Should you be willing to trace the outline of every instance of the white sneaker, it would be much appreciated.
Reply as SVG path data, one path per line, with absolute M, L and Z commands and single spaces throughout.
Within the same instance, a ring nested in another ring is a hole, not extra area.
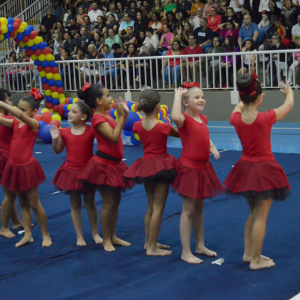
M 139 77 L 138 75 L 135 79 L 135 81 L 139 81 Z

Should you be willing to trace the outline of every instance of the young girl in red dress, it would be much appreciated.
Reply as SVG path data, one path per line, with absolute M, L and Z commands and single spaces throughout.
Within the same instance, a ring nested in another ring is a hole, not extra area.
M 78 97 L 83 100 L 90 108 L 95 110 L 92 121 L 92 125 L 98 144 L 98 149 L 95 155 L 89 161 L 79 177 L 80 182 L 88 186 L 99 190 L 103 203 L 100 215 L 103 237 L 103 246 L 106 251 L 115 251 L 114 245 L 130 246 L 131 244 L 116 237 L 116 229 L 119 205 L 121 200 L 121 191 L 132 186 L 133 183 L 124 181 L 123 174 L 129 168 L 122 160 L 124 153 L 123 144 L 121 136 L 121 132 L 128 117 L 129 110 L 124 100 L 120 98 L 116 105 L 116 109 L 118 114 L 118 118 L 117 122 L 110 117 L 106 112 L 111 109 L 113 98 L 109 95 L 109 91 L 105 88 L 101 89 L 99 85 L 92 85 L 86 83 L 82 90 L 78 90 Z
M 204 230 L 203 215 L 204 199 L 215 196 L 220 193 L 222 193 L 224 189 L 215 172 L 210 162 L 210 152 L 214 155 L 215 159 L 219 159 L 220 155 L 215 146 L 210 139 L 207 124 L 207 117 L 201 114 L 205 106 L 205 102 L 204 95 L 201 89 L 197 87 L 187 89 L 179 88 L 175 90 L 174 102 L 172 112 L 172 119 L 178 127 L 179 135 L 182 141 L 182 152 L 181 157 L 177 160 L 175 170 L 177 174 L 172 184 L 173 189 L 177 191 L 183 198 L 183 205 L 180 223 L 180 234 L 182 246 L 182 252 L 181 259 L 189 263 L 198 264 L 203 261 L 193 255 L 190 248 L 191 228 L 193 227 L 196 243 L 196 253 L 215 257 L 217 253 L 206 248 L 204 241 Z M 182 103 L 185 108 L 185 112 L 181 113 L 181 107 Z
M 237 85 L 241 102 L 236 106 L 231 115 L 230 122 L 234 127 L 241 142 L 243 150 L 242 156 L 233 167 L 224 182 L 225 186 L 226 192 L 236 195 L 244 195 L 251 210 L 245 225 L 244 236 L 245 246 L 243 260 L 245 262 L 250 263 L 250 269 L 258 269 L 272 267 L 276 264 L 271 259 L 262 255 L 261 254 L 265 233 L 268 214 L 273 200 L 280 200 L 284 201 L 289 194 L 290 187 L 288 181 L 282 168 L 275 160 L 272 152 L 270 136 L 272 125 L 278 120 L 282 119 L 292 110 L 294 103 L 293 91 L 287 83 L 287 87 L 281 82 L 281 91 L 286 95 L 286 99 L 283 105 L 278 108 L 270 110 L 264 113 L 259 113 L 258 109 L 262 102 L 263 95 L 261 85 L 255 74 L 249 75 L 243 75 L 237 79 Z
M 148 201 L 148 208 L 145 215 L 145 232 L 146 238 L 145 244 L 146 254 L 150 256 L 159 256 L 170 255 L 172 252 L 165 249 L 170 247 L 157 243 L 161 223 L 166 201 L 169 191 L 170 184 L 175 179 L 175 159 L 173 155 L 167 154 L 167 139 L 168 135 L 179 137 L 178 132 L 171 124 L 158 123 L 157 116 L 160 111 L 160 96 L 155 90 L 146 90 L 141 93 L 139 103 L 137 109 L 144 112 L 145 116 L 144 120 L 135 123 L 133 127 L 133 132 L 139 136 L 144 148 L 144 157 L 139 159 L 124 173 L 124 177 L 131 179 L 136 183 L 143 183 L 144 185 Z
M 14 230 L 24 227 L 19 217 L 16 204 L 15 202 L 16 194 L 4 188 L 3 190 L 4 194 L 4 199 L 1 206 L 1 224 L 0 235 L 7 238 L 11 238 L 16 237 L 14 233 L 10 231 L 9 226 L 9 222 L 11 218 Z M 10 145 L 12 138 L 13 133 L 12 129 L 4 126 L 0 126 L 0 181 L 9 157 L 10 149 Z M 10 100 L 10 93 L 8 90 L 0 88 L 0 101 L 12 106 L 12 102 Z M 13 119 L 15 118 L 9 115 L 5 109 L 0 109 L 0 116 L 7 119 Z
M 42 97 L 35 88 L 31 93 L 35 95 L 24 96 L 19 102 L 18 109 L 11 106 L 0 101 L 0 108 L 7 110 L 11 114 L 15 116 L 18 120 L 14 119 L 7 119 L 0 116 L 0 124 L 13 129 L 13 135 L 10 148 L 10 155 L 1 179 L 1 184 L 3 188 L 16 193 L 19 199 L 25 234 L 21 241 L 16 244 L 17 248 L 33 241 L 32 232 L 32 221 L 31 208 L 34 212 L 38 223 L 42 232 L 43 241 L 41 246 L 47 247 L 53 243 L 48 232 L 47 217 L 39 198 L 38 189 L 38 185 L 45 181 L 46 177 L 41 166 L 36 159 L 32 156 L 34 143 L 37 137 L 40 126 L 39 122 L 33 118 L 40 106 L 40 101 Z
M 58 189 L 69 195 L 71 207 L 71 215 L 77 238 L 77 246 L 86 246 L 82 230 L 82 221 L 81 212 L 82 200 L 81 195 L 83 195 L 84 204 L 86 208 L 91 228 L 93 238 L 96 244 L 102 243 L 103 241 L 98 232 L 97 215 L 97 211 L 95 201 L 95 191 L 84 188 L 77 180 L 79 176 L 89 160 L 93 155 L 93 148 L 95 135 L 92 126 L 85 124 L 91 118 L 91 109 L 82 101 L 72 104 L 68 117 L 68 122 L 72 124 L 72 127 L 60 129 L 53 125 L 50 130 L 52 138 L 52 146 L 55 153 L 60 154 L 66 146 L 67 159 L 56 173 L 52 182 Z

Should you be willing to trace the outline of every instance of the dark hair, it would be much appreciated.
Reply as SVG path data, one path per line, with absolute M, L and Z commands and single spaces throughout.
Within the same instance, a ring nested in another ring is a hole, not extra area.
M 234 27 L 235 27 L 234 23 L 232 19 L 228 20 L 224 23 L 229 23 Z
M 208 23 L 207 18 L 203 17 L 202 18 L 204 21 L 206 25 L 206 27 Z
M 145 114 L 152 113 L 157 105 L 158 104 L 160 103 L 160 96 L 158 92 L 152 89 L 146 89 L 148 90 L 144 90 L 140 95 L 139 104 L 138 102 L 137 110 L 139 111 L 143 111 Z
M 170 49 L 174 50 L 173 47 L 174 43 L 177 43 L 179 47 L 179 51 L 183 50 L 182 49 L 181 43 L 177 40 L 175 40 L 172 45 L 172 48 Z
M 171 33 L 172 31 L 172 25 L 168 24 L 170 23 L 165 23 L 164 26 L 166 26 L 170 31 Z
M 96 106 L 96 101 L 99 97 L 100 99 L 103 97 L 104 93 L 104 89 L 101 88 L 100 85 L 94 84 L 95 85 L 91 85 L 84 93 L 80 88 L 77 92 L 78 97 L 84 101 L 91 109 L 94 109 Z
M 240 6 L 246 10 L 250 11 L 251 9 L 249 5 L 247 4 L 243 4 L 245 5 Z
M 44 98 L 43 94 L 42 96 L 41 94 L 42 98 L 38 100 L 37 100 L 33 97 L 35 96 L 29 95 L 27 95 L 23 97 L 19 100 L 21 101 L 28 102 L 30 104 L 31 108 L 31 110 L 35 110 L 36 109 L 38 110 L 40 107 L 40 100 L 41 102 Z
M 231 36 L 227 36 L 223 45 L 223 46 L 226 50 L 226 52 L 234 52 L 234 47 L 235 43 L 233 37 Z M 228 45 L 225 44 L 227 38 L 229 42 Z
M 127 26 L 128 29 L 130 27 L 133 31 L 133 27 L 131 26 Z
M 242 45 L 242 47 L 245 47 L 247 41 L 249 41 L 251 44 L 251 51 L 255 50 L 256 49 L 256 45 L 254 41 L 252 40 L 254 39 L 247 39 L 249 40 L 245 40 Z
M 154 31 L 152 27 L 148 27 L 145 31 L 146 32 L 150 32 L 152 35 Z
M 221 38 L 219 36 L 215 36 L 213 39 L 213 40 L 216 39 L 218 40 L 219 44 L 220 47 L 222 43 L 222 42 Z
M 169 11 L 168 13 L 167 11 L 166 18 L 170 15 L 172 15 L 173 19 L 175 19 L 175 13 L 174 15 L 173 11 Z
M 10 97 L 11 93 L 6 89 L 0 88 L 0 101 L 4 102 L 7 98 L 8 97 Z
M 239 94 L 241 99 L 244 104 L 248 104 L 253 103 L 257 100 L 258 96 L 262 94 L 262 89 L 261 84 L 257 79 L 254 90 L 250 90 L 254 83 L 254 81 L 253 77 L 249 74 L 243 74 L 241 77 L 237 78 L 236 84 L 239 91 Z
M 76 104 L 79 108 L 80 112 L 84 115 L 85 113 L 87 116 L 87 117 L 85 121 L 88 121 L 91 117 L 91 113 L 92 113 L 91 109 L 86 103 L 82 101 L 77 101 L 79 102 L 73 103 Z
M 112 49 L 117 50 L 117 49 L 121 49 L 121 47 L 119 43 L 115 43 L 112 45 Z
M 104 48 L 108 48 L 110 50 L 109 46 L 106 44 L 103 46 L 103 50 Z
M 159 13 L 155 12 L 151 15 L 153 16 L 154 14 L 156 16 L 158 21 L 160 21 L 161 20 L 160 15 Z

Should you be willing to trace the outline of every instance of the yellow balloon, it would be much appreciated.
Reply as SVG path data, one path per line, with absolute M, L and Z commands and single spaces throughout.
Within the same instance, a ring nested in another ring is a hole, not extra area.
M 79 101 L 79 99 L 78 98 L 74 98 L 73 100 L 73 104 Z
M 40 77 L 45 77 L 46 76 L 46 72 L 44 71 L 40 71 L 42 72 L 39 72 Z
M 41 61 L 41 62 L 45 60 L 46 58 L 44 54 L 40 54 L 42 55 L 38 56 L 39 61 Z
M 20 26 L 22 26 L 26 28 L 27 28 L 28 24 L 26 22 L 22 22 Z
M 16 31 L 19 33 L 23 33 L 26 27 L 20 26 L 18 30 Z
M 4 35 L 2 33 L 0 36 L 0 41 L 4 40 Z
M 31 59 L 35 61 L 36 60 L 39 58 L 34 54 L 31 56 Z
M 67 108 L 70 112 L 72 105 L 73 104 L 69 104 L 67 107 Z
M 8 20 L 6 18 L 2 17 L 1 16 L 0 21 L 1 25 L 4 26 L 8 25 Z
M 47 73 L 46 76 L 47 79 L 49 80 L 53 78 L 53 73 Z
M 65 104 L 65 98 L 61 98 L 60 100 L 59 98 L 59 103 L 61 104 Z
M 32 47 L 34 45 L 34 41 L 33 40 L 29 40 L 27 43 L 28 48 L 29 47 Z
M 114 112 L 114 116 L 117 117 L 118 117 L 118 114 L 116 109 Z
M 140 141 L 140 139 L 138 135 L 138 134 L 135 133 L 134 136 L 135 139 Z
M 22 41 L 18 43 L 20 44 L 19 45 L 22 47 L 24 47 L 26 44 Z
M 8 30 L 7 26 L 1 26 L 2 33 L 4 34 L 8 32 Z
M 65 102 L 65 95 L 63 94 L 59 94 L 58 100 L 59 99 L 63 99 Z M 65 103 L 64 101 L 63 103 Z
M 52 94 L 52 98 L 55 99 L 59 97 L 59 96 L 58 92 L 53 92 Z
M 59 120 L 57 121 L 61 122 L 61 116 L 57 113 L 56 113 L 52 116 L 52 120 Z
M 61 76 L 58 74 L 54 74 L 53 79 L 56 81 L 61 80 Z
M 135 111 L 135 104 L 134 104 L 131 106 L 131 110 L 134 111 Z
M 34 43 L 38 45 L 39 44 L 42 42 L 43 42 L 43 38 L 39 36 L 38 36 L 34 38 Z
M 45 108 L 41 110 L 41 113 L 48 112 L 50 110 L 46 108 Z
M 48 110 L 51 111 L 49 112 L 54 113 L 54 110 L 52 108 Z
M 48 90 L 45 90 L 44 94 L 46 95 L 44 96 L 51 96 L 52 95 L 52 91 L 50 89 L 46 89 Z
M 48 61 L 50 61 L 54 60 L 55 62 L 55 57 L 53 55 L 49 54 L 47 54 L 45 59 Z

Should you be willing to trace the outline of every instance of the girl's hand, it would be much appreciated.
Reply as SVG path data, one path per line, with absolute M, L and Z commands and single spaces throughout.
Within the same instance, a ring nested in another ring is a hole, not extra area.
M 129 113 L 129 109 L 125 101 L 125 100 L 120 97 L 119 98 L 119 103 L 122 107 L 124 114 L 128 114 Z
M 217 147 L 213 147 L 210 149 L 212 154 L 213 154 L 215 159 L 219 159 L 220 158 L 220 154 L 219 151 L 215 148 Z
M 288 82 L 287 80 L 285 85 L 284 82 L 280 82 L 279 84 L 281 89 L 280 90 L 282 93 L 286 95 L 290 93 L 293 93 L 293 91 Z
M 182 96 L 187 93 L 187 89 L 185 88 L 180 88 L 182 87 L 175 89 L 175 94 L 178 94 Z
M 60 132 L 56 125 L 51 125 L 50 128 L 50 132 L 52 139 L 53 140 L 57 140 L 59 139 L 61 135 L 60 136 Z
M 116 108 L 118 117 L 122 117 L 124 116 L 124 112 L 123 107 L 120 102 L 120 100 L 116 100 L 115 103 L 116 101 L 115 108 Z

